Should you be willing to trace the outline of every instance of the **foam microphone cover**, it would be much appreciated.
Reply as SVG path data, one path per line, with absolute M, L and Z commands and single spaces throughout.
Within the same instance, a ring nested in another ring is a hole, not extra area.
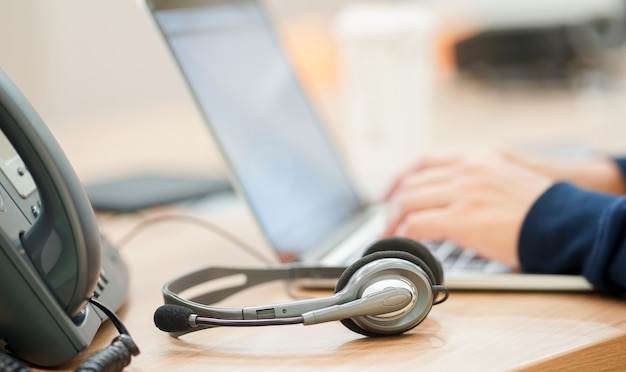
M 160 306 L 155 312 L 154 319 L 155 326 L 165 332 L 181 332 L 190 329 L 189 319 L 193 312 L 192 310 L 183 306 L 170 304 Z

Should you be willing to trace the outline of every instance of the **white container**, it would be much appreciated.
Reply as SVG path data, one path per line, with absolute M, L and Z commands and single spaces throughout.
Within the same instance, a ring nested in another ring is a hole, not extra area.
M 395 175 L 416 160 L 429 138 L 432 108 L 435 67 L 435 20 L 432 11 L 416 2 L 405 1 L 374 4 L 354 4 L 342 10 L 336 20 L 336 31 L 341 78 L 344 117 L 343 126 L 344 152 L 347 164 L 366 197 L 377 197 Z

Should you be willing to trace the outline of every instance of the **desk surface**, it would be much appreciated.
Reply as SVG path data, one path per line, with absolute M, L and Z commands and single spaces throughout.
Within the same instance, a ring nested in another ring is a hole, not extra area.
M 577 366 L 587 362 L 605 366 L 609 363 L 624 363 L 626 359 L 621 351 L 626 347 L 626 302 L 591 293 L 552 293 L 452 292 L 448 301 L 434 307 L 425 322 L 402 336 L 378 339 L 365 338 L 348 330 L 338 322 L 309 326 L 294 325 L 253 328 L 219 328 L 194 333 L 175 339 L 157 329 L 152 322 L 153 311 L 162 304 L 161 287 L 166 280 L 195 269 L 211 265 L 258 266 L 259 262 L 237 247 L 196 224 L 186 222 L 174 216 L 190 214 L 224 227 L 236 225 L 239 236 L 255 237 L 257 233 L 249 219 L 241 216 L 241 208 L 232 208 L 218 202 L 206 213 L 176 208 L 156 210 L 153 215 L 102 216 L 103 231 L 114 241 L 119 241 L 142 222 L 159 215 L 172 216 L 157 223 L 146 225 L 120 248 L 131 270 L 130 298 L 119 313 L 141 349 L 141 354 L 133 360 L 129 370 L 138 371 L 171 370 L 183 371 L 210 370 L 242 370 L 371 369 L 380 370 L 387 367 L 412 368 L 419 366 L 421 370 L 501 370 L 542 368 L 551 364 Z M 226 300 L 222 305 L 237 306 L 254 305 L 291 299 L 283 282 L 275 282 L 252 289 Z M 108 344 L 117 332 L 108 321 L 103 326 L 89 352 Z M 321 292 L 304 295 L 325 295 Z

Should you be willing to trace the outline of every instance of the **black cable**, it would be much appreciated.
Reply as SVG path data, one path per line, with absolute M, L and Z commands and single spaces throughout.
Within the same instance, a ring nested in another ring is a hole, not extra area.
M 267 265 L 272 265 L 276 263 L 271 261 L 261 255 L 252 247 L 225 230 L 205 220 L 195 217 L 187 215 L 163 215 L 155 217 L 149 217 L 145 216 L 145 220 L 140 222 L 118 240 L 118 242 L 114 245 L 120 249 L 143 230 L 155 224 L 180 220 L 179 222 L 191 222 L 214 233 L 238 247 Z M 299 296 L 294 293 L 292 289 L 292 285 L 290 281 L 285 281 L 285 290 L 290 297 L 296 299 L 305 299 L 310 297 Z M 120 213 L 109 216 L 112 218 L 119 215 L 125 215 L 128 213 Z M 141 215 L 138 211 L 135 214 Z
M 120 334 L 122 334 L 130 336 L 130 334 L 125 326 L 119 317 L 110 309 L 105 305 L 96 299 L 92 297 L 88 301 L 99 309 L 104 312 L 114 325 Z M 139 352 L 137 349 L 137 355 Z
M 435 299 L 433 303 L 435 305 L 437 305 L 444 302 L 448 299 L 449 295 L 449 289 L 446 287 L 442 285 L 434 285 L 433 287 L 435 294 Z M 443 292 L 443 296 L 440 297 L 439 295 L 442 294 Z
M 94 298 L 90 298 L 89 302 L 105 313 L 114 325 L 120 334 L 113 340 L 109 346 L 95 352 L 79 364 L 75 370 L 77 372 L 119 372 L 129 365 L 132 357 L 141 353 L 123 323 L 116 314 L 105 305 Z
M 210 222 L 193 216 L 185 215 L 162 215 L 160 216 L 150 217 L 140 222 L 135 226 L 121 238 L 117 241 L 116 246 L 120 248 L 126 244 L 143 230 L 151 226 L 159 223 L 177 221 L 184 222 L 188 222 L 208 230 L 218 235 L 224 239 L 230 242 L 258 260 L 267 265 L 271 265 L 276 264 L 266 257 L 259 253 L 256 249 L 226 230 Z

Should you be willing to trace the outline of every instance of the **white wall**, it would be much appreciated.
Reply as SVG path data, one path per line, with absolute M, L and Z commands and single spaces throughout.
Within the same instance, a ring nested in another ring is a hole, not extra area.
M 188 99 L 171 61 L 146 15 L 137 0 L 114 0 L 96 1 L 74 0 L 49 1 L 41 0 L 0 0 L 0 65 L 19 86 L 51 126 L 61 125 L 69 117 L 83 117 L 103 112 L 107 113 L 140 109 L 144 106 L 177 104 Z M 538 12 L 537 9 L 578 9 L 586 4 L 585 13 L 593 13 L 620 8 L 624 0 L 574 1 L 578 6 L 564 6 L 567 0 L 542 0 L 503 2 L 496 0 L 422 0 L 426 2 L 444 4 L 480 14 L 491 22 L 501 20 L 511 23 L 511 16 L 522 14 L 535 20 L 541 14 L 555 12 Z M 304 13 L 332 13 L 347 3 L 358 0 L 264 0 L 271 10 L 284 18 Z M 527 11 L 511 11 L 511 6 L 516 4 Z M 557 12 L 556 16 L 563 16 L 568 12 Z
M 80 177 L 86 181 L 139 172 L 192 173 L 207 173 L 221 167 L 221 162 L 206 130 L 170 58 L 142 7 L 134 0 L 84 1 L 80 0 L 46 1 L 42 0 L 0 0 L 0 66 L 23 92 L 55 135 Z M 184 153 L 168 151 L 175 144 L 180 147 L 187 149 Z
M 0 0 L 0 66 L 20 88 L 57 138 L 82 180 L 96 180 L 116 173 L 125 174 L 138 171 L 193 172 L 221 171 L 221 161 L 205 127 L 172 61 L 147 14 L 137 0 L 112 0 L 96 1 L 74 0 L 49 1 L 41 0 Z M 267 0 L 270 10 L 282 18 L 309 12 L 331 12 L 347 0 Z M 168 151 L 173 143 L 183 143 L 184 153 Z
M 50 125 L 60 125 L 70 117 L 83 117 L 101 112 L 108 113 L 133 109 L 147 105 L 161 104 L 181 99 L 182 88 L 173 68 L 148 19 L 137 2 L 130 0 L 87 1 L 81 0 L 46 1 L 39 0 L 0 0 L 0 68 L 4 69 L 30 100 Z
M 141 5 L 135 0 L 114 0 L 96 1 L 74 0 L 51 1 L 39 0 L 0 0 L 0 68 L 4 69 L 30 100 L 51 127 L 60 125 L 70 117 L 88 117 L 93 114 L 140 109 L 145 106 L 177 104 L 188 99 L 175 69 Z M 347 0 L 320 0 L 316 1 L 296 0 L 269 0 L 269 7 L 287 17 L 298 13 L 336 7 Z

